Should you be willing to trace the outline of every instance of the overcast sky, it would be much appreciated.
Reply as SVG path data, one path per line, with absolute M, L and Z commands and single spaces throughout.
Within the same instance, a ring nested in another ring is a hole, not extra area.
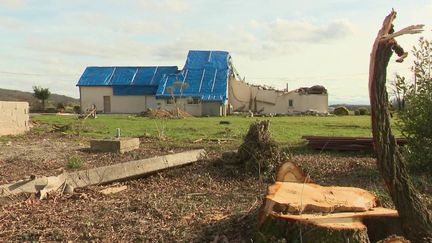
M 381 0 L 305 0 L 301 1 L 281 0 L 229 0 L 135 0 L 94 0 L 90 1 L 78 0 L 71 1 L 55 0 L 0 0 L 0 88 L 31 91 L 34 84 L 49 88 L 53 92 L 79 98 L 78 89 L 75 85 L 86 66 L 118 66 L 175 65 L 183 67 L 188 50 L 195 49 L 225 50 L 230 52 L 237 70 L 248 82 L 269 85 L 279 88 L 285 88 L 287 82 L 290 89 L 318 84 L 326 86 L 329 92 L 329 103 L 368 103 L 368 92 L 367 87 L 369 56 L 372 44 L 385 16 L 394 8 L 399 13 L 395 23 L 396 30 L 412 24 L 425 24 L 425 33 L 415 36 L 399 37 L 398 42 L 409 51 L 421 35 L 432 40 L 432 2 L 424 0 L 409 1 Z M 408 58 L 404 64 L 394 64 L 394 56 L 389 69 L 389 79 L 397 72 L 410 76 L 409 68 L 414 59 Z

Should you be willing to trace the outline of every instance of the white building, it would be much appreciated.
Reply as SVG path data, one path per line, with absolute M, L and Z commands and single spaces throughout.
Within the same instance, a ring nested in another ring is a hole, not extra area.
M 322 88 L 309 89 L 305 88 L 289 92 L 263 88 L 258 86 L 250 85 L 242 81 L 237 80 L 234 75 L 229 53 L 224 51 L 189 51 L 184 68 L 180 71 L 177 66 L 141 67 L 87 67 L 77 84 L 80 91 L 81 110 L 85 111 L 95 106 L 99 112 L 110 113 L 139 113 L 151 108 L 175 109 L 177 107 L 195 116 L 211 115 L 216 116 L 222 116 L 232 111 L 251 111 L 264 114 L 282 114 L 315 110 L 321 113 L 327 113 L 328 107 L 328 96 L 326 90 Z

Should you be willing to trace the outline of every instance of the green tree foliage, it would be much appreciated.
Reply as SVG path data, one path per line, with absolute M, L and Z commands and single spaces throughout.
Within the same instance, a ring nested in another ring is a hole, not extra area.
M 33 86 L 34 96 L 36 98 L 40 100 L 41 100 L 42 104 L 42 109 L 45 110 L 45 102 L 49 97 L 51 93 L 50 92 L 48 88 L 43 88 L 39 86 Z
M 395 79 L 392 83 L 391 81 L 392 94 L 394 98 L 393 107 L 395 110 L 400 111 L 405 109 L 405 97 L 408 90 L 408 85 L 406 80 L 405 77 L 401 76 L 398 74 L 396 74 Z
M 368 109 L 364 107 L 360 107 L 358 110 L 359 115 L 368 115 L 369 113 Z
M 406 91 L 405 98 L 406 108 L 400 112 L 400 122 L 398 123 L 404 136 L 408 139 L 409 143 L 406 148 L 405 155 L 413 168 L 426 170 L 432 173 L 432 80 L 431 76 L 432 60 L 432 41 L 425 40 L 423 37 L 419 39 L 418 47 L 414 47 L 412 53 L 415 58 L 414 65 L 412 69 L 415 75 L 415 81 L 409 84 L 405 83 L 403 87 Z
M 333 112 L 336 115 L 341 115 L 339 116 L 345 115 L 349 115 L 349 110 L 344 106 L 339 106 L 335 108 Z

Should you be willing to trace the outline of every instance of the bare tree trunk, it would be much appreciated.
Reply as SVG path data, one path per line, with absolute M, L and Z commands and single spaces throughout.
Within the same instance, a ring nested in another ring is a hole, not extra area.
M 369 86 L 371 109 L 372 125 L 372 129 L 377 160 L 377 164 L 392 199 L 400 216 L 405 234 L 412 242 L 432 242 L 432 218 L 431 214 L 423 203 L 417 191 L 410 180 L 405 163 L 400 153 L 390 126 L 389 102 L 386 87 L 386 83 L 387 65 L 394 50 L 401 58 L 397 61 L 402 61 L 406 53 L 403 53 L 403 49 L 395 42 L 394 37 L 406 34 L 420 33 L 423 26 L 418 25 L 408 27 L 394 34 L 392 22 L 396 16 L 396 12 L 392 11 L 385 19 L 382 28 L 379 32 L 374 44 L 370 61 Z

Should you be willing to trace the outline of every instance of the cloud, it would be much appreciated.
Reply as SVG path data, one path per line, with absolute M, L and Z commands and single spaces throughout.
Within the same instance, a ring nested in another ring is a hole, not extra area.
M 179 12 L 184 12 L 190 10 L 192 6 L 191 7 L 190 3 L 185 0 L 143 0 L 139 1 L 140 5 L 146 9 L 150 9 L 155 11 L 181 13 Z
M 26 2 L 23 0 L 1 0 L 0 2 L 0 6 L 1 8 L 5 8 L 13 10 L 16 10 L 21 9 L 26 6 Z
M 0 29 L 3 28 L 3 29 L 14 30 L 18 29 L 24 26 L 24 23 L 16 19 L 8 17 L 1 17 L 0 15 Z
M 345 20 L 339 20 L 331 22 L 326 25 L 317 25 L 311 22 L 305 21 L 291 21 L 283 19 L 278 19 L 273 22 L 267 24 L 262 27 L 267 32 L 269 37 L 276 42 L 303 42 L 310 43 L 314 42 L 317 43 L 328 42 L 334 40 L 340 39 L 351 35 L 354 33 L 354 29 L 353 25 L 349 22 Z
M 95 34 L 106 32 L 115 33 L 124 35 L 125 34 L 153 35 L 168 35 L 173 28 L 178 27 L 178 24 L 174 23 L 169 24 L 162 21 L 157 21 L 152 19 L 136 18 L 132 18 L 127 16 L 119 17 L 104 14 L 97 12 L 87 11 L 89 12 L 80 12 L 71 14 L 67 16 L 65 21 L 68 25 L 68 31 L 74 30 L 85 31 L 89 31 Z M 64 29 L 64 23 L 56 29 L 60 30 Z M 77 25 L 77 20 L 83 24 L 81 25 Z

